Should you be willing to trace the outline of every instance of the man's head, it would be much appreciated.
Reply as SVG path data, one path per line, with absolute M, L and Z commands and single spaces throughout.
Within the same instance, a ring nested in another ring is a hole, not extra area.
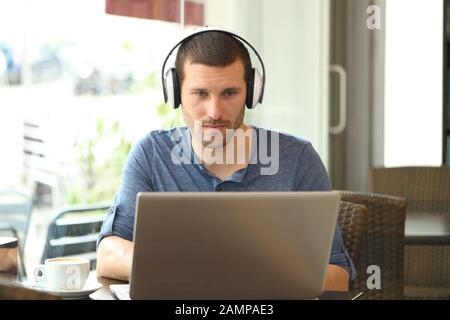
M 230 137 L 225 136 L 225 129 L 236 129 L 242 126 L 244 116 L 247 91 L 249 78 L 251 74 L 251 60 L 247 50 L 243 44 L 232 36 L 224 33 L 211 31 L 196 35 L 181 45 L 178 51 L 175 65 L 181 87 L 181 94 L 182 114 L 187 126 L 193 131 L 195 122 L 200 122 L 202 127 L 200 140 L 204 146 L 224 146 Z M 218 134 L 218 129 L 222 135 L 223 141 L 216 141 L 204 137 Z

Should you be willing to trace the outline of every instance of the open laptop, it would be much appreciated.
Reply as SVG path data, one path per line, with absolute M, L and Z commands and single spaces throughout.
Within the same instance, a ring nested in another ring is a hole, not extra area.
M 328 265 L 337 216 L 340 197 L 338 191 L 324 192 L 205 192 L 193 193 L 181 192 L 167 193 L 157 192 L 138 193 L 134 231 L 134 252 L 130 286 L 111 286 L 111 290 L 120 298 L 168 300 L 217 299 L 307 299 L 319 297 L 324 290 L 326 269 Z

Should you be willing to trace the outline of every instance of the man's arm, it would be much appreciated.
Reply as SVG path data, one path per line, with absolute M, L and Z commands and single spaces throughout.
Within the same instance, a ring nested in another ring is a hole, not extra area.
M 125 281 L 129 281 L 131 272 L 133 249 L 133 243 L 118 236 L 109 236 L 104 238 L 103 238 L 99 244 L 97 251 L 97 275 L 99 276 L 111 278 Z
M 325 288 L 325 291 L 338 291 L 349 292 L 349 275 L 346 269 L 336 265 L 329 264 L 327 268 Z
M 115 196 L 111 207 L 103 223 L 100 233 L 97 248 L 97 274 L 100 276 L 123 280 L 129 280 L 131 274 L 131 270 L 133 250 L 133 243 L 132 245 L 136 197 L 139 192 L 148 192 L 153 191 L 151 179 L 152 174 L 148 159 L 152 159 L 153 142 L 150 133 L 133 146 L 124 165 L 120 186 Z
M 303 154 L 299 154 L 296 158 L 299 162 L 297 165 L 296 175 L 298 179 L 295 191 L 331 191 L 332 187 L 325 167 L 319 156 L 309 142 L 302 150 Z M 340 227 L 338 222 L 336 225 L 330 259 L 330 263 L 327 267 L 325 291 L 349 291 L 349 284 L 350 276 L 347 270 L 339 265 L 347 265 L 353 274 L 354 268 L 349 256 L 346 254 Z

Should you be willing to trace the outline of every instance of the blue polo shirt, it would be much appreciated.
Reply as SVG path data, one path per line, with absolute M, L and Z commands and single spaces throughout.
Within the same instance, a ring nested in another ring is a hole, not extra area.
M 134 145 L 123 168 L 122 180 L 111 207 L 102 226 L 98 242 L 106 236 L 115 235 L 123 238 L 132 241 L 137 193 L 146 191 L 161 192 L 203 192 L 226 191 L 327 191 L 331 190 L 329 179 L 325 168 L 319 156 L 310 143 L 306 141 L 290 135 L 275 132 L 252 126 L 253 140 L 249 166 L 237 171 L 230 176 L 222 180 L 211 174 L 199 160 L 193 151 L 191 144 L 191 131 L 186 127 L 179 127 L 169 130 L 152 131 Z M 351 279 L 355 279 L 356 273 L 353 263 L 344 246 L 340 228 L 337 223 L 329 262 L 344 268 L 349 272 Z

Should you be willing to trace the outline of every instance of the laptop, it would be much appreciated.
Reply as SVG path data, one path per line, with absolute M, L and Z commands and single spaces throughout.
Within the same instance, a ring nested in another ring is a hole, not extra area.
M 111 286 L 111 290 L 120 298 L 163 300 L 219 300 L 312 299 L 319 297 L 324 290 L 326 270 L 328 265 L 337 216 L 340 196 L 336 191 L 324 192 L 201 192 L 197 193 L 183 192 L 148 192 L 138 194 L 134 230 L 134 250 L 130 286 Z

